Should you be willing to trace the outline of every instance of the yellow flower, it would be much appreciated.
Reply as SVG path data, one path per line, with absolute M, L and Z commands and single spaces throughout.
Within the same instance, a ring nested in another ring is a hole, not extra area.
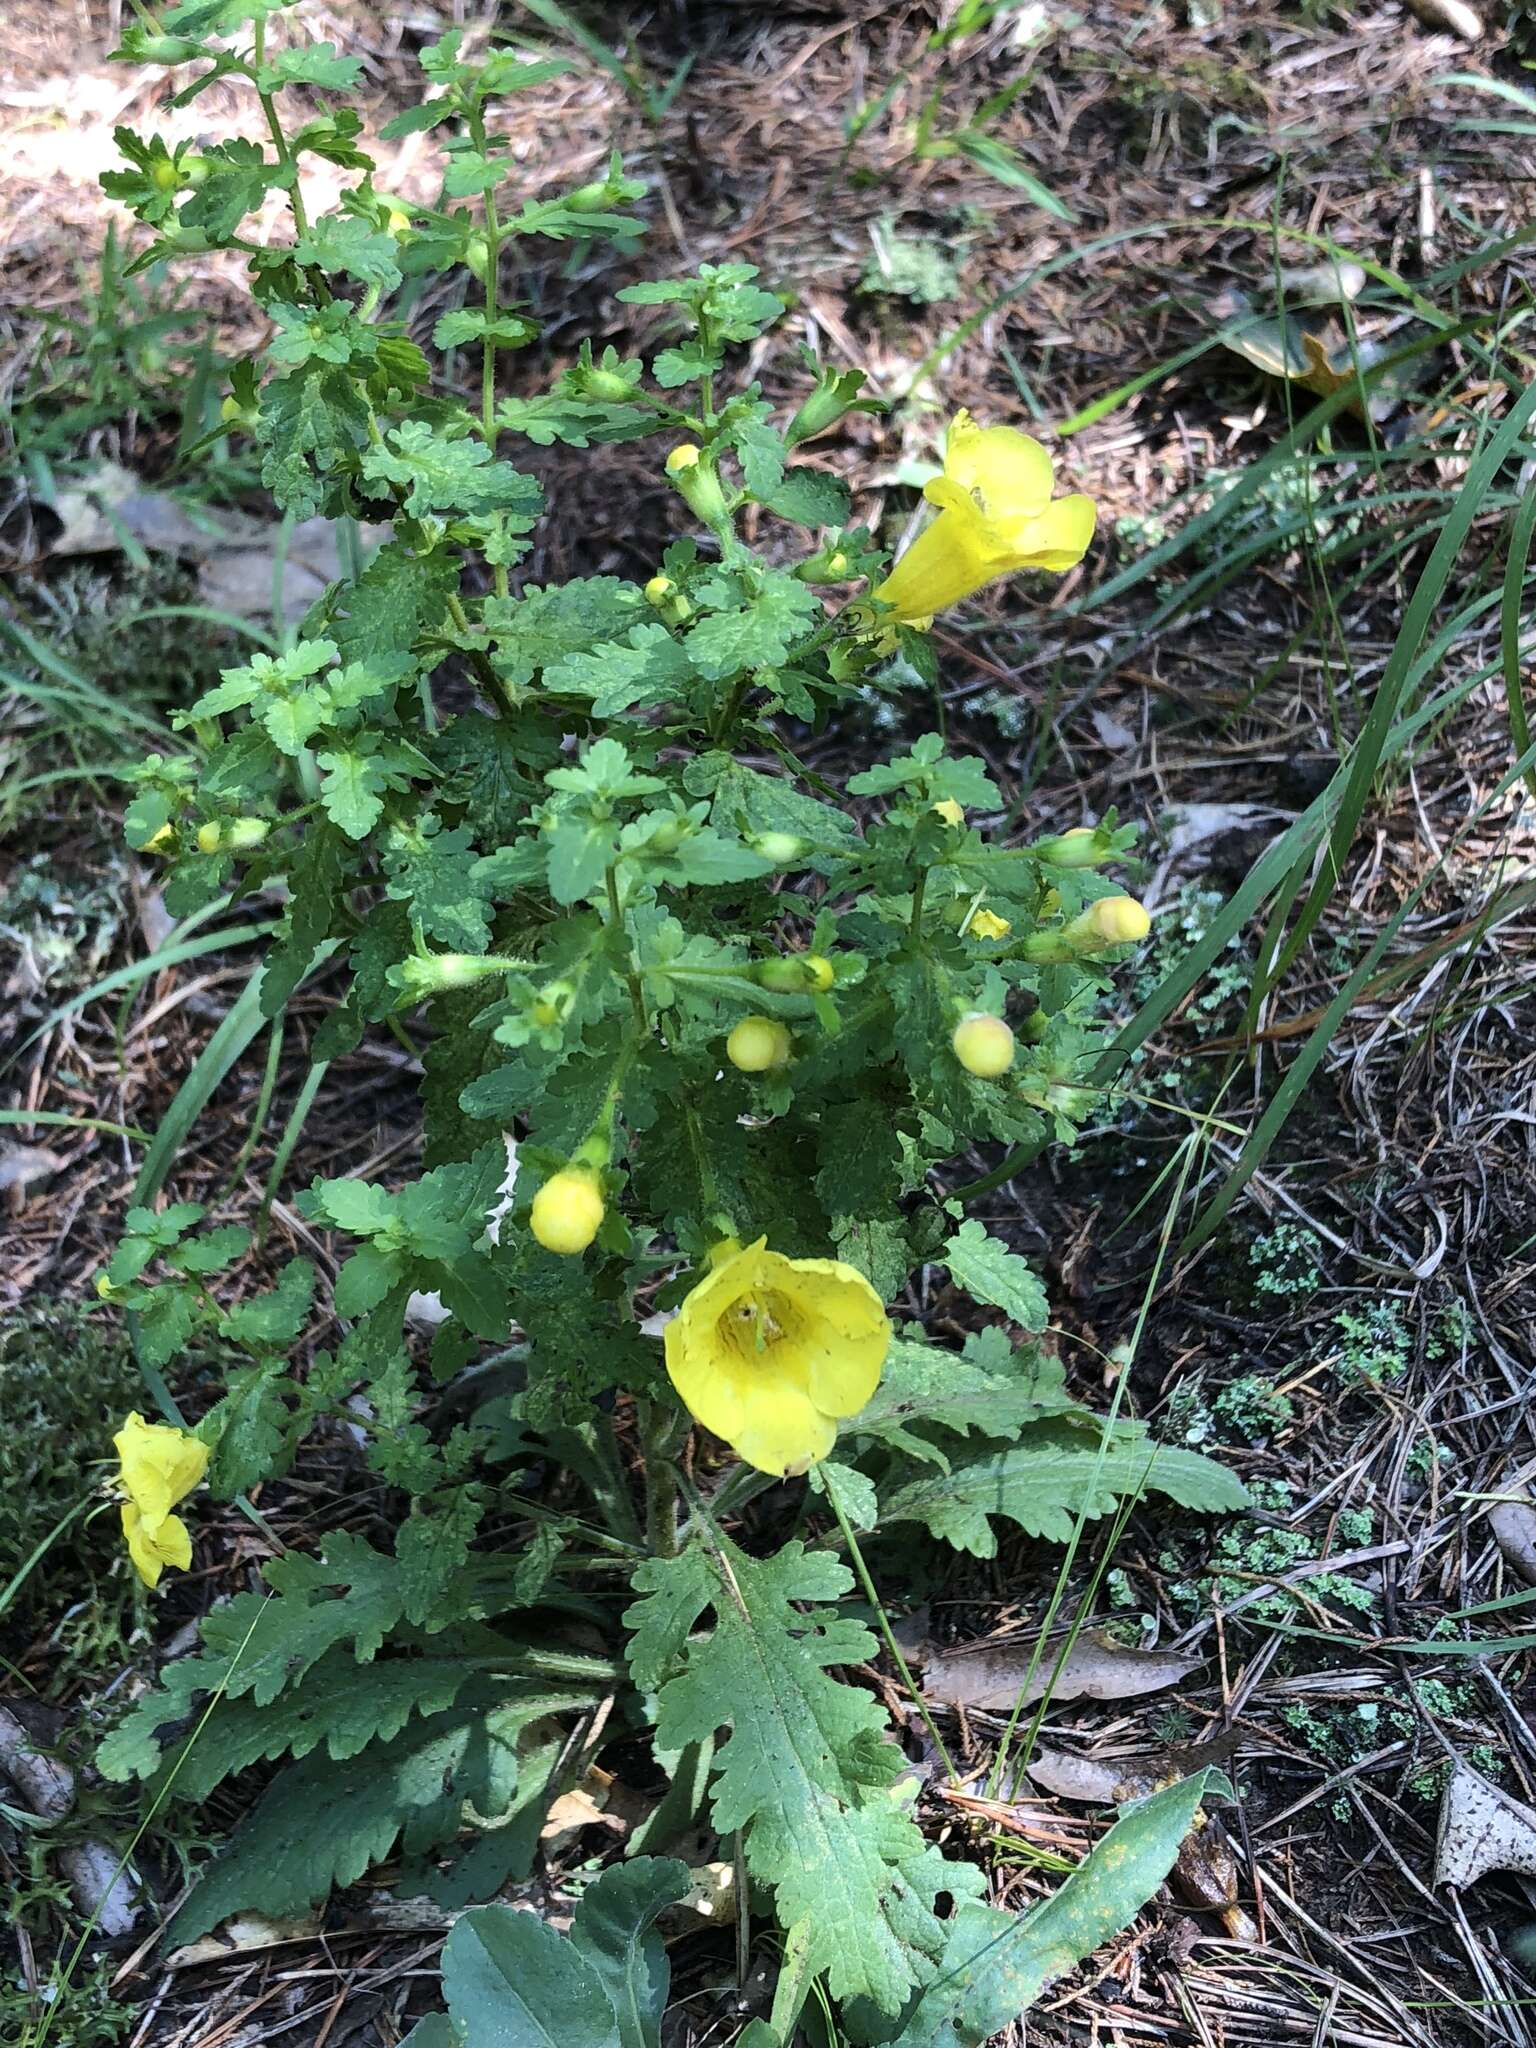
M 1010 921 L 985 908 L 976 910 L 970 921 L 969 929 L 972 935 L 985 940 L 999 940 L 1007 936 L 1013 930 Z
M 1093 534 L 1097 511 L 1093 501 L 1080 493 L 1052 500 L 1053 466 L 1046 450 L 1030 437 L 1009 426 L 980 428 L 964 410 L 957 413 L 947 433 L 944 474 L 925 485 L 924 496 L 941 511 L 911 545 L 873 595 L 891 608 L 897 621 L 923 626 L 936 614 L 1000 577 L 1028 567 L 1061 573 L 1082 560 Z
M 964 823 L 964 809 L 955 799 L 945 798 L 932 803 L 931 809 L 947 823 L 953 826 L 958 826 Z
M 122 1526 L 132 1562 L 145 1584 L 154 1588 L 166 1564 L 185 1570 L 191 1562 L 191 1532 L 171 1510 L 200 1484 L 210 1459 L 207 1445 L 178 1428 L 148 1423 L 137 1411 L 130 1413 L 113 1440 L 120 1462 L 119 1483 L 128 1497 L 122 1508 Z
M 730 1443 L 742 1460 L 774 1476 L 798 1476 L 829 1453 L 837 1437 L 836 1418 L 853 1415 L 868 1401 L 878 1384 L 892 1332 L 880 1298 L 861 1274 L 837 1260 L 792 1259 L 766 1249 L 765 1237 L 743 1248 L 731 1245 L 689 1294 L 665 1333 L 666 1366 L 674 1387 L 698 1422 Z

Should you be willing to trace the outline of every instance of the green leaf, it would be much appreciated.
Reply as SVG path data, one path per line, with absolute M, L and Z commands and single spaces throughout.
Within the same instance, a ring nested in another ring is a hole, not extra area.
M 658 352 L 652 363 L 652 373 L 656 382 L 664 389 L 673 389 L 719 373 L 723 359 L 717 350 L 704 348 L 699 342 L 691 340 Z
M 834 1215 L 872 1216 L 888 1208 L 900 1186 L 901 1137 L 884 1105 L 862 1096 L 824 1109 L 817 1137 L 817 1156 L 820 1163 L 815 1182 L 817 1193 L 827 1210 Z
M 321 803 L 329 819 L 353 841 L 364 839 L 383 813 L 383 792 L 389 788 L 392 780 L 386 765 L 378 756 L 358 749 L 336 749 L 319 752 L 315 759 L 322 772 Z
M 608 641 L 583 652 L 568 654 L 544 671 L 545 686 L 560 693 L 590 697 L 595 715 L 608 719 L 627 709 L 652 706 L 678 697 L 697 676 L 688 655 L 662 624 L 651 622 L 632 625 L 624 642 Z
M 1219 1773 L 1207 1769 L 1123 1808 L 1113 1828 L 1049 1899 L 1017 1917 L 977 1904 L 962 1904 L 951 1922 L 940 1973 L 913 2010 L 892 2048 L 981 2048 L 1034 2006 L 1048 1986 L 1128 1926 L 1166 1878 L 1205 1798 L 1231 1793 Z
M 806 527 L 839 527 L 845 524 L 850 514 L 850 500 L 847 488 L 838 478 L 806 465 L 788 471 L 765 498 L 768 507 L 779 516 Z
M 279 1387 L 284 1383 L 284 1360 L 272 1359 L 255 1366 L 234 1369 L 228 1376 L 228 1390 L 200 1427 L 201 1435 L 217 1430 L 209 1474 L 210 1489 L 216 1497 L 231 1499 L 279 1472 L 286 1459 L 289 1412 Z
M 680 1750 L 728 1724 L 732 1732 L 718 1753 L 712 1808 L 717 1831 L 744 1829 L 748 1869 L 774 1891 L 780 1925 L 806 1944 L 808 1970 L 825 1970 L 835 1998 L 868 1997 L 886 2013 L 898 2010 L 944 1936 L 931 1908 L 938 1890 L 973 1891 L 976 1873 L 927 1851 L 897 1785 L 903 1760 L 883 1739 L 886 1717 L 870 1694 L 832 1679 L 828 1667 L 861 1662 L 873 1652 L 873 1639 L 861 1624 L 817 1603 L 838 1599 L 851 1588 L 851 1577 L 835 1559 L 792 1542 L 775 1557 L 758 1561 L 722 1539 L 715 1550 L 696 1542 L 675 1558 L 642 1563 L 633 1580 L 644 1597 L 628 1614 L 636 1682 L 651 1690 L 676 1663 L 682 1669 L 660 1685 L 656 1740 L 663 1749 Z M 695 1633 L 706 1609 L 716 1618 L 710 1635 Z
M 616 2048 L 615 2015 L 605 1989 L 578 1949 L 536 1915 L 493 1904 L 468 1911 L 456 1922 L 442 1951 L 443 1989 L 461 2041 L 491 2048 Z
M 1026 1261 L 988 1233 L 980 1222 L 971 1218 L 945 1244 L 943 1260 L 957 1283 L 974 1301 L 1001 1309 L 1010 1320 L 1035 1335 L 1044 1330 L 1050 1317 L 1044 1285 Z
M 518 1709 L 468 1703 L 409 1723 L 398 1735 L 340 1762 L 319 1751 L 284 1770 L 265 1792 L 172 1921 L 166 1938 L 175 1946 L 197 1938 L 237 1911 L 254 1910 L 278 1917 L 323 1899 L 334 1885 L 352 1883 L 399 1844 L 406 1855 L 424 1855 L 456 1834 L 466 1800 L 482 1813 L 504 1808 L 507 1777 L 516 1773 L 515 1737 L 523 1722 Z
M 350 91 L 357 87 L 362 71 L 362 59 L 338 57 L 334 43 L 327 41 L 285 48 L 272 57 L 257 74 L 259 90 L 270 94 L 289 84 L 301 83 L 327 90 Z
M 980 1557 L 993 1557 L 997 1546 L 987 1518 L 996 1514 L 1013 1521 L 1029 1535 L 1056 1542 L 1069 1541 L 1076 1518 L 1096 1519 L 1113 1512 L 1121 1499 L 1155 1491 L 1184 1507 L 1202 1512 L 1232 1512 L 1247 1504 L 1248 1494 L 1236 1477 L 1215 1461 L 1187 1449 L 1160 1446 L 1122 1426 L 1105 1446 L 1086 1431 L 1059 1421 L 1030 1426 L 1015 1445 L 996 1449 L 947 1473 L 924 1474 L 886 1496 L 882 1504 L 882 1522 L 919 1519 L 934 1535 Z
M 364 475 L 374 481 L 406 488 L 405 509 L 416 517 L 433 511 L 476 515 L 501 510 L 532 521 L 544 507 L 539 483 L 505 461 L 494 460 L 486 443 L 478 438 L 450 439 L 424 420 L 408 420 L 387 432 L 384 445 L 370 449 L 363 462 Z
M 487 600 L 484 616 L 491 638 L 493 662 L 501 678 L 515 687 L 527 686 L 541 669 L 557 665 L 567 656 L 584 652 L 601 643 L 620 640 L 632 625 L 651 615 L 638 586 L 615 577 L 575 579 L 562 586 L 527 588 L 517 600 Z
M 309 1312 L 315 1281 L 315 1266 L 306 1257 L 288 1261 L 274 1289 L 241 1302 L 223 1320 L 224 1337 L 252 1348 L 264 1346 L 279 1347 L 291 1343 L 298 1335 Z
M 890 1347 L 878 1389 L 863 1409 L 846 1426 L 848 1434 L 882 1439 L 948 1469 L 948 1460 L 930 1444 L 913 1436 L 913 1430 L 931 1428 L 999 1437 L 1014 1437 L 1027 1425 L 1053 1415 L 1073 1415 L 1088 1423 L 1097 1420 L 1067 1395 L 1060 1361 L 1028 1349 L 996 1363 L 983 1360 L 982 1346 L 969 1339 L 964 1356 L 908 1338 L 896 1338 Z
M 701 619 L 686 638 L 687 653 L 700 673 L 709 680 L 723 680 L 745 669 L 768 667 L 786 660 L 792 646 L 810 632 L 822 605 L 807 586 L 780 572 L 768 572 L 760 588 L 737 609 L 721 611 Z
M 660 2029 L 671 1972 L 663 1944 L 653 1925 L 660 1913 L 686 1896 L 690 1886 L 689 1867 L 678 1861 L 642 1857 L 610 1867 L 582 1895 L 575 1914 L 571 1940 L 605 1990 L 617 2022 L 617 2048 L 660 2048 Z
M 408 903 L 412 916 L 423 932 L 455 951 L 481 953 L 487 949 L 489 934 L 487 915 L 488 893 L 484 880 L 475 873 L 478 857 L 468 828 L 442 829 L 431 815 L 422 818 L 417 829 L 391 834 L 392 842 L 385 854 L 389 896 Z
M 296 262 L 331 275 L 342 274 L 355 278 L 366 285 L 392 291 L 402 276 L 397 261 L 398 246 L 394 238 L 360 216 L 327 214 L 312 222 L 307 233 L 296 242 L 293 253 Z

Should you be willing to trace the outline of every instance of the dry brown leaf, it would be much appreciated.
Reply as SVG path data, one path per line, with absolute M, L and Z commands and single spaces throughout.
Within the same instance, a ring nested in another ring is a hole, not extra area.
M 166 1959 L 166 1967 L 173 1971 L 226 1960 L 235 1955 L 312 1939 L 320 1930 L 321 1916 L 313 1912 L 285 1918 L 271 1918 L 253 1911 L 233 1916 L 213 1932 L 171 1953 Z
M 1508 1794 L 1459 1761 L 1442 1796 L 1434 1881 L 1464 1889 L 1492 1870 L 1504 1870 L 1536 1875 L 1536 1810 Z
M 59 1171 L 65 1163 L 60 1156 L 46 1148 L 14 1143 L 0 1146 L 0 1192 L 15 1191 L 18 1202 L 24 1202 L 30 1190 Z
M 1536 1583 L 1536 1505 L 1528 1499 L 1500 1501 L 1489 1511 L 1488 1524 L 1498 1548 L 1509 1566 L 1529 1583 Z
M 1010 1710 L 1022 1693 L 1026 1704 L 1043 1697 L 1050 1682 L 1060 1646 L 1048 1645 L 1026 1687 L 1033 1650 L 1031 1642 L 1021 1642 L 993 1648 L 982 1647 L 960 1652 L 930 1652 L 925 1661 L 924 1693 L 937 1704 L 979 1709 Z M 1051 1689 L 1054 1700 L 1085 1698 L 1105 1700 L 1139 1697 L 1177 1683 L 1202 1667 L 1202 1657 L 1127 1648 L 1102 1631 L 1089 1631 L 1078 1637 Z
M 1480 40 L 1484 32 L 1483 21 L 1475 9 L 1464 0 L 1409 0 L 1410 9 L 1428 27 L 1449 32 L 1470 43 Z

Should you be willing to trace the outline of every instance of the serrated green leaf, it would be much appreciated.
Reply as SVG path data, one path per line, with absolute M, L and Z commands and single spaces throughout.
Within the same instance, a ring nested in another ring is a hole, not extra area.
M 293 250 L 296 263 L 317 268 L 328 275 L 343 274 L 384 290 L 392 290 L 401 281 L 397 244 L 393 237 L 358 215 L 325 214 L 312 222 Z
M 778 516 L 807 527 L 841 527 L 849 519 L 851 502 L 847 488 L 840 480 L 826 472 L 803 465 L 786 471 L 781 479 L 766 495 L 765 502 Z
M 500 510 L 532 521 L 544 507 L 538 482 L 505 461 L 494 460 L 486 443 L 478 438 L 449 439 L 424 420 L 408 420 L 388 431 L 383 445 L 370 449 L 362 462 L 364 475 L 377 482 L 397 485 L 405 490 L 405 509 L 417 517 L 432 511 L 476 515 Z
M 1027 1425 L 1055 1415 L 1074 1415 L 1089 1423 L 1095 1419 L 1068 1396 L 1059 1360 L 1025 1349 L 1003 1370 L 910 1338 L 897 1338 L 891 1344 L 878 1388 L 864 1408 L 845 1426 L 850 1435 L 882 1439 L 948 1469 L 948 1458 L 912 1432 L 933 1428 L 998 1437 L 1014 1436 Z
M 252 1367 L 237 1368 L 229 1373 L 227 1391 L 201 1427 L 203 1432 L 218 1431 L 208 1474 L 210 1489 L 216 1497 L 229 1499 L 248 1491 L 264 1479 L 279 1475 L 286 1462 L 289 1411 L 280 1391 L 284 1374 L 284 1361 L 274 1358 Z
M 732 1730 L 718 1755 L 712 1818 L 720 1832 L 743 1828 L 749 1870 L 775 1892 L 780 1923 L 807 1946 L 807 1968 L 826 1971 L 834 1997 L 868 1997 L 885 2012 L 898 2011 L 914 1982 L 926 1976 L 942 1930 L 931 1910 L 937 1889 L 974 1890 L 975 1872 L 928 1853 L 897 1782 L 902 1760 L 882 1739 L 886 1718 L 870 1695 L 832 1679 L 827 1667 L 863 1661 L 875 1646 L 863 1626 L 818 1603 L 842 1597 L 852 1580 L 837 1560 L 792 1543 L 775 1557 L 757 1561 L 722 1539 L 717 1550 L 695 1543 L 677 1557 L 639 1566 L 633 1583 L 646 1598 L 629 1611 L 637 1682 L 648 1687 L 675 1663 L 682 1669 L 660 1686 L 656 1740 L 670 1750 L 708 1739 L 724 1724 Z M 706 1609 L 714 1612 L 714 1629 L 707 1637 L 694 1634 Z
M 972 1218 L 947 1240 L 942 1258 L 957 1283 L 974 1301 L 1001 1309 L 1010 1320 L 1035 1335 L 1044 1330 L 1049 1319 L 1049 1307 L 1042 1281 L 1025 1260 L 989 1234 L 980 1222 Z
M 948 1474 L 925 1474 L 888 1493 L 882 1505 L 882 1521 L 921 1520 L 937 1536 L 982 1558 L 996 1554 L 996 1542 L 987 1519 L 993 1514 L 1012 1520 L 1029 1535 L 1056 1542 L 1068 1542 L 1078 1515 L 1093 1520 L 1112 1513 L 1124 1497 L 1159 1492 L 1181 1506 L 1201 1512 L 1230 1513 L 1246 1505 L 1248 1494 L 1236 1477 L 1213 1460 L 1186 1449 L 1160 1446 L 1140 1435 L 1121 1429 L 1103 1446 L 1087 1431 L 1048 1421 L 1027 1428 L 1016 1443 L 958 1465 Z
M 589 697 L 596 716 L 608 719 L 625 710 L 656 705 L 678 696 L 697 676 L 686 651 L 659 622 L 652 622 L 633 625 L 623 642 L 607 641 L 582 652 L 569 654 L 544 669 L 545 686 L 560 693 Z
M 722 680 L 746 669 L 769 667 L 786 660 L 792 646 L 809 632 L 822 606 L 807 586 L 782 573 L 771 572 L 739 609 L 719 612 L 701 619 L 687 636 L 686 650 L 699 672 L 709 680 Z
M 284 1770 L 261 1797 L 171 1923 L 166 1937 L 174 1946 L 195 1939 L 237 1911 L 254 1910 L 275 1916 L 293 1913 L 324 1898 L 333 1885 L 351 1883 L 399 1844 L 407 1855 L 423 1855 L 456 1834 L 466 1800 L 481 1812 L 494 1813 L 516 1761 L 515 1741 L 521 1722 L 515 1711 L 465 1703 L 411 1723 L 389 1742 L 374 1743 L 342 1763 L 319 1751 Z

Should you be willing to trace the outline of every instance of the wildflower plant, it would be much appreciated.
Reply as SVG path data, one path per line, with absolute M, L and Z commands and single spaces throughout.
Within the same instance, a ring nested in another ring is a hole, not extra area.
M 1146 1488 L 1210 1510 L 1243 1498 L 1218 1466 L 1084 1413 L 1034 1344 L 1047 1310 L 1038 1276 L 953 1195 L 977 1147 L 1045 1148 L 1094 1113 L 1108 972 L 1148 921 L 1108 874 L 1133 836 L 1114 821 L 1018 846 L 985 829 L 1005 805 L 985 766 L 926 734 L 838 782 L 803 764 L 807 735 L 935 657 L 916 621 L 1023 564 L 1065 570 L 1089 544 L 1090 501 L 1053 498 L 1050 458 L 1014 429 L 953 422 L 934 521 L 895 567 L 805 445 L 872 400 L 858 371 L 801 356 L 804 393 L 785 418 L 739 365 L 785 308 L 746 262 L 626 285 L 617 295 L 658 327 L 642 356 L 588 343 L 546 390 L 503 373 L 539 336 L 516 282 L 526 244 L 610 245 L 634 268 L 644 189 L 621 168 L 564 195 L 522 200 L 498 110 L 552 66 L 449 33 L 421 53 L 425 95 L 385 132 L 429 135 L 442 154 L 441 199 L 412 205 L 379 189 L 348 95 L 359 64 L 297 31 L 285 0 L 187 0 L 124 33 L 123 57 L 172 65 L 182 101 L 214 79 L 248 86 L 269 138 L 174 146 L 126 132 L 110 187 L 152 234 L 140 264 L 237 250 L 272 331 L 263 355 L 236 366 L 220 432 L 248 439 L 283 514 L 385 524 L 389 538 L 317 602 L 288 644 L 230 667 L 180 718 L 184 749 L 145 762 L 126 825 L 180 919 L 249 897 L 280 905 L 258 995 L 273 1020 L 303 991 L 317 1066 L 392 1032 L 421 1056 L 420 1169 L 320 1177 L 294 1197 L 311 1233 L 333 1232 L 341 1263 L 328 1292 L 304 1259 L 231 1309 L 218 1296 L 247 1239 L 188 1204 L 135 1212 L 101 1292 L 137 1317 L 142 1357 L 156 1374 L 189 1348 L 229 1363 L 222 1391 L 180 1450 L 130 1417 L 122 1462 L 142 1571 L 183 1562 L 203 1459 L 218 1500 L 282 1476 L 317 1422 L 345 1419 L 376 1487 L 403 1506 L 391 1546 L 339 1529 L 205 1616 L 201 1641 L 105 1741 L 102 1769 L 196 1801 L 245 1764 L 289 1758 L 172 1923 L 179 1943 L 237 1910 L 294 1911 L 393 1856 L 406 1889 L 464 1908 L 530 1870 L 547 1806 L 589 1762 L 588 1737 L 647 1738 L 674 1785 L 642 1847 L 701 1822 L 734 1841 L 787 1957 L 770 2038 L 786 2043 L 813 1978 L 880 2038 L 980 2040 L 1019 2010 L 1011 1918 L 980 1905 L 983 1873 L 930 1847 L 884 1707 L 845 1671 L 877 1653 L 871 1631 L 841 1605 L 866 1570 L 855 1532 L 904 1521 L 987 1555 L 998 1515 L 1053 1540 Z M 676 496 L 676 538 L 631 577 L 598 532 L 590 574 L 542 585 L 524 572 L 546 502 L 530 463 L 549 446 L 653 462 Z M 1204 1780 L 1149 1801 L 1081 1920 L 1088 1946 L 1156 1887 Z M 929 1345 L 898 1306 L 921 1265 L 942 1266 L 987 1322 L 962 1353 Z M 738 1510 L 775 1481 L 792 1491 L 747 1535 Z M 647 1910 L 630 1881 L 613 1887 L 643 1946 Z M 483 1923 L 502 1958 L 539 1936 Z M 411 1318 L 423 1294 L 445 1311 L 431 1335 Z M 317 159 L 346 189 L 318 208 Z M 448 310 L 411 321 L 426 285 Z

